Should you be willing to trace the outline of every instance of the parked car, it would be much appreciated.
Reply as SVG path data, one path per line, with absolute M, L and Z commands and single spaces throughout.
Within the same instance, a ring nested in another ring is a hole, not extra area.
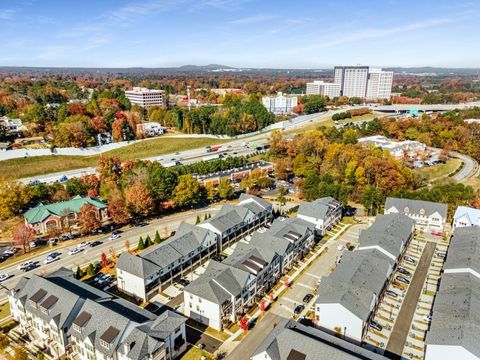
M 402 274 L 407 276 L 410 277 L 412 276 L 411 272 L 403 268 L 398 268 L 398 270 L 397 271 Z
M 83 249 L 81 248 L 75 247 L 77 248 L 73 248 L 69 250 L 68 254 L 70 255 L 74 255 L 83 251 Z
M 9 258 L 10 257 L 4 254 L 1 254 L 0 257 L 0 263 L 3 262 Z
M 55 245 L 57 244 L 57 240 L 56 238 L 52 238 L 48 240 L 48 244 L 51 245 Z M 63 234 L 61 238 L 63 239 Z M 66 241 L 66 238 L 65 239 Z
M 431 322 L 432 318 L 429 314 L 428 316 L 424 316 L 422 319 L 423 321 L 428 323 Z
M 37 245 L 36 241 L 30 241 L 29 246 L 31 248 L 36 248 L 37 246 Z
M 113 276 L 107 275 L 108 274 L 104 274 L 104 276 L 100 277 L 97 281 L 96 283 L 99 285 L 105 285 L 109 283 L 114 280 Z
M 297 315 L 299 314 L 304 310 L 305 306 L 301 304 L 297 306 L 296 306 L 294 310 L 294 314 Z
M 313 295 L 311 294 L 306 294 L 303 299 L 303 303 L 308 304 L 306 303 L 310 302 L 313 297 Z
M 111 241 L 112 241 L 121 237 L 120 236 L 119 234 L 113 234 L 107 239 Z
M 23 263 L 22 263 L 17 266 L 18 271 L 19 270 L 22 270 L 27 267 L 31 265 L 32 263 L 33 265 L 33 261 L 28 261 Z
M 388 290 L 384 293 L 387 295 L 391 297 L 396 298 L 398 297 L 398 294 L 395 292 L 391 290 Z
M 95 247 L 102 244 L 102 242 L 97 240 L 95 241 L 93 241 L 89 243 L 90 248 L 91 247 Z
M 20 249 L 15 247 L 11 247 L 7 249 L 2 253 L 5 254 L 10 254 L 12 256 L 18 252 L 20 251 Z
M 343 251 L 345 247 L 343 246 L 345 245 L 340 244 L 338 245 L 337 246 L 337 250 L 342 251 Z
M 370 326 L 374 329 L 378 331 L 382 331 L 383 329 L 383 327 L 375 321 L 371 320 L 373 321 L 370 321 Z
M 437 252 L 436 255 L 437 257 L 444 258 L 446 257 L 446 253 L 441 252 Z
M 179 284 L 183 286 L 187 286 L 190 282 L 186 279 L 181 279 L 177 282 L 179 282 Z
M 39 267 L 40 266 L 37 262 L 33 262 L 35 263 L 32 263 L 28 266 L 22 269 L 25 272 L 27 272 Z
M 402 283 L 406 284 L 410 284 L 410 281 L 404 277 L 402 276 L 396 276 L 396 280 Z
M 6 280 L 11 277 L 11 275 L 4 273 L 6 274 L 1 274 L 0 277 L 0 282 L 2 282 Z
M 408 256 L 404 256 L 403 259 L 408 262 L 412 264 L 416 264 L 416 260 L 415 260 L 412 258 Z
M 199 349 L 202 350 L 205 348 L 205 344 L 204 343 L 200 343 L 198 346 Z

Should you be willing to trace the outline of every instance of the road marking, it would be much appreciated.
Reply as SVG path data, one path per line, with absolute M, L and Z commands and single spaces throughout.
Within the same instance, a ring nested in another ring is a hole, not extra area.
M 301 302 L 293 300 L 287 297 L 282 297 L 280 301 L 286 300 L 287 301 L 294 304 L 295 305 L 299 304 Z
M 321 276 L 319 276 L 315 274 L 308 272 L 305 273 L 305 274 L 315 278 L 317 279 L 321 279 Z
M 298 285 L 313 291 L 314 289 L 315 291 L 315 288 L 311 286 L 301 283 L 296 283 L 296 285 Z

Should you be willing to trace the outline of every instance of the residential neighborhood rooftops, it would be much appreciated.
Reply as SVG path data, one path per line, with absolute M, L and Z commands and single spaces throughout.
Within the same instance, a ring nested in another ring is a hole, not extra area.
M 414 200 L 410 199 L 387 197 L 385 204 L 385 210 L 395 207 L 399 212 L 403 212 L 407 214 L 419 214 L 427 217 L 432 215 L 437 212 L 441 216 L 445 219 L 447 216 L 448 207 L 447 204 L 440 203 L 420 200 Z
M 272 249 L 257 247 L 252 245 L 239 242 L 236 246 L 232 254 L 223 261 L 224 264 L 234 266 L 246 271 L 248 271 L 256 275 L 260 271 L 275 258 L 275 253 Z
M 86 204 L 90 204 L 99 209 L 103 209 L 108 206 L 99 199 L 92 197 L 86 197 L 76 196 L 70 200 L 55 203 L 46 205 L 41 203 L 25 212 L 24 216 L 26 220 L 29 224 L 32 224 L 40 222 L 44 220 L 49 216 L 53 214 L 54 215 L 62 217 L 67 215 L 71 213 L 79 213 L 81 208 Z
M 378 354 L 317 329 L 305 326 L 292 320 L 282 319 L 276 327 L 267 337 L 261 345 L 255 350 L 253 359 L 259 359 L 258 355 L 265 353 L 269 356 L 269 359 L 282 360 L 318 360 L 321 353 L 321 358 L 336 360 L 352 360 L 356 359 L 373 360 L 381 360 L 386 358 Z
M 318 219 L 322 219 L 326 217 L 328 213 L 342 204 L 337 200 L 332 197 L 324 197 L 318 199 L 311 202 L 305 202 L 300 205 L 298 210 L 298 214 Z
M 452 272 L 455 271 L 470 269 L 480 274 L 480 226 L 470 226 L 466 227 L 457 228 L 451 240 L 446 260 L 444 266 L 444 270 Z
M 455 219 L 459 219 L 463 217 L 466 217 L 471 224 L 473 224 L 480 225 L 480 209 L 477 209 L 469 207 L 463 206 L 458 206 L 456 210 L 453 217 Z

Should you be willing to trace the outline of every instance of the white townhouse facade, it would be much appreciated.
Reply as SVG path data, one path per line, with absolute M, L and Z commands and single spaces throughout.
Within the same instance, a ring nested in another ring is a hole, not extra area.
M 168 286 L 184 277 L 197 267 L 204 264 L 208 260 L 264 224 L 270 219 L 272 212 L 272 205 L 264 200 L 255 196 L 242 194 L 237 205 L 224 205 L 218 214 L 198 225 L 182 224 L 173 237 L 149 248 L 139 254 L 135 255 L 125 252 L 121 254 L 116 266 L 118 290 L 142 300 L 147 301 Z
M 457 228 L 461 227 L 476 226 L 474 225 L 480 226 L 480 209 L 473 208 L 464 206 L 459 206 L 456 210 L 453 219 L 453 225 L 452 229 L 453 231 Z
M 320 80 L 314 80 L 316 81 L 306 83 L 306 95 L 321 95 L 329 97 L 331 99 L 340 96 L 340 84 L 336 83 L 325 82 Z
M 167 104 L 166 99 L 166 94 L 164 90 L 160 90 L 144 88 L 140 87 L 133 87 L 133 89 L 125 91 L 125 95 L 133 105 L 137 105 L 143 107 L 148 107 L 157 106 L 166 107 Z
M 342 203 L 339 201 L 331 197 L 324 197 L 308 203 L 302 203 L 299 207 L 297 214 L 297 217 L 315 225 L 315 229 L 318 234 L 322 236 L 341 221 L 342 217 Z
M 292 109 L 298 105 L 298 100 L 297 96 L 291 95 L 285 95 L 281 92 L 278 92 L 276 96 L 262 96 L 262 103 L 267 110 L 275 114 L 288 114 L 292 112 Z
M 34 274 L 31 278 L 23 277 L 9 293 L 9 302 L 13 318 L 20 323 L 13 331 L 27 338 L 30 343 L 41 349 L 46 358 L 55 359 L 63 357 L 80 360 L 102 359 L 117 360 L 173 360 L 186 350 L 185 317 L 168 310 L 163 311 L 160 315 L 156 315 L 131 303 L 95 288 L 74 278 L 70 270 L 63 268 L 43 277 Z
M 388 197 L 385 202 L 384 211 L 385 214 L 401 213 L 406 215 L 415 221 L 415 226 L 419 231 L 428 232 L 434 232 L 443 234 L 447 219 L 448 206 L 445 204 L 427 201 L 398 198 Z

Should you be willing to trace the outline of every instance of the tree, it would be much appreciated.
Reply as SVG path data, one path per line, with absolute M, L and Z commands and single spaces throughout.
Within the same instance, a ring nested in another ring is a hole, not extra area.
M 222 199 L 226 199 L 232 196 L 233 194 L 233 187 L 232 187 L 230 179 L 226 178 L 222 178 L 220 181 L 218 188 L 218 194 Z
M 17 346 L 15 349 L 15 353 L 13 359 L 16 360 L 29 360 L 29 356 L 27 350 L 22 346 Z
M 262 299 L 259 306 L 261 312 L 264 312 L 266 309 L 266 303 L 264 299 Z
M 201 220 L 199 215 L 197 215 L 195 223 L 195 225 L 199 224 L 201 221 Z
M 137 250 L 141 250 L 145 249 L 145 245 L 142 237 L 140 237 L 139 240 L 137 248 Z
M 108 264 L 107 256 L 103 251 L 101 254 L 100 263 L 102 267 L 102 268 L 106 268 Z
M 144 243 L 145 245 L 145 247 L 149 247 L 149 246 L 153 245 L 153 243 L 149 235 L 147 235 L 147 236 Z
M 157 244 L 159 244 L 162 240 L 158 231 L 158 229 L 155 234 L 154 242 Z
M 179 181 L 173 193 L 174 197 L 173 199 L 177 206 L 181 207 L 190 205 L 192 206 L 197 204 L 201 198 L 201 188 L 198 181 L 190 175 L 183 175 L 179 177 Z
M 125 248 L 126 252 L 129 252 L 130 250 L 130 242 L 127 238 L 124 243 Z
M 85 275 L 81 268 L 79 267 L 81 266 L 77 266 L 76 274 L 75 277 L 76 279 L 80 279 Z
M 92 204 L 86 203 L 81 208 L 78 217 L 78 224 L 82 233 L 89 233 L 101 227 L 101 222 L 98 217 L 98 211 Z
M 303 112 L 306 114 L 310 114 L 319 112 L 324 110 L 325 108 L 326 103 L 326 99 L 324 96 L 318 95 L 312 95 L 308 96 L 304 96 L 302 99 L 303 105 Z
M 0 351 L 4 351 L 10 344 L 10 341 L 7 335 L 3 333 L 0 333 Z
M 285 206 L 285 205 L 287 201 L 287 197 L 286 199 L 287 192 L 284 186 L 280 186 L 279 189 L 279 193 L 276 200 L 279 202 L 281 207 Z
M 205 185 L 205 189 L 208 201 L 209 200 L 213 200 L 218 194 L 218 192 L 213 182 L 212 181 L 208 181 Z
M 125 202 L 122 197 L 118 196 L 114 196 L 108 203 L 108 211 L 110 218 L 112 222 L 118 225 L 122 225 L 128 223 L 131 217 L 127 210 Z
M 95 275 L 96 271 L 95 266 L 91 263 L 90 263 L 87 268 L 87 273 L 90 277 L 91 276 Z
M 129 209 L 132 214 L 139 216 L 146 216 L 150 215 L 153 211 L 154 207 L 154 201 L 151 193 L 142 183 L 137 183 L 126 189 L 126 193 L 125 195 L 127 208 Z
M 34 194 L 31 188 L 24 185 L 18 182 L 11 181 L 7 181 L 0 179 L 0 219 L 7 219 L 16 215 L 20 213 L 30 202 L 33 198 Z
M 247 331 L 249 328 L 249 322 L 247 317 L 245 316 L 244 316 L 240 319 L 239 323 L 239 327 L 244 331 Z
M 22 246 L 23 252 L 24 253 L 28 252 L 30 242 L 34 240 L 35 236 L 35 230 L 28 226 L 23 223 L 21 223 L 16 226 L 13 232 L 13 239 L 15 243 L 16 244 Z
M 113 267 L 115 264 L 117 259 L 117 255 L 113 247 L 110 247 L 109 250 L 110 257 L 112 265 Z
M 118 184 L 120 177 L 122 173 L 122 163 L 119 157 L 107 157 L 103 156 L 99 159 L 97 167 L 97 171 L 99 175 L 101 183 L 113 182 Z

